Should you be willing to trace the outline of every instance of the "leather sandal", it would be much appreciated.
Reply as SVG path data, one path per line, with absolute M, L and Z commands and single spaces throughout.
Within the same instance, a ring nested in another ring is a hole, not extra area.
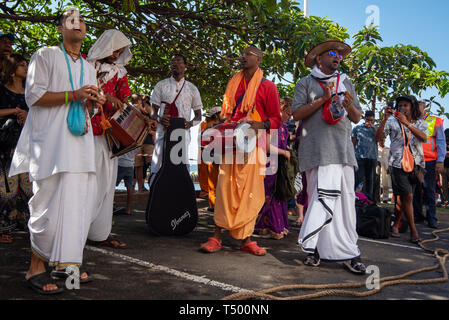
M 47 295 L 56 294 L 63 292 L 63 288 L 59 287 L 55 290 L 44 290 L 44 287 L 49 284 L 55 284 L 55 283 L 51 278 L 47 272 L 43 272 L 45 273 L 38 274 L 31 277 L 27 280 L 26 281 L 29 287 L 39 294 Z

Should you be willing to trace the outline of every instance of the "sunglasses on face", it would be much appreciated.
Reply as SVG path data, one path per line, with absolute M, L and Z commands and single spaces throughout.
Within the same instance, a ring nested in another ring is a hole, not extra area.
M 252 55 L 257 57 L 259 56 L 255 53 L 251 51 L 246 51 L 248 52 L 243 52 L 240 57 L 248 57 Z
M 332 57 L 336 57 L 340 60 L 342 60 L 343 59 L 341 54 L 340 54 L 337 52 L 333 50 L 332 50 L 328 52 L 329 56 Z

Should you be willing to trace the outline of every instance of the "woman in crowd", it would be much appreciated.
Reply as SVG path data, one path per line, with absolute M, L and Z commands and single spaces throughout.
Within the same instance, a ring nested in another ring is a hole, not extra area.
M 298 208 L 299 215 L 298 219 L 294 222 L 294 226 L 298 227 L 302 227 L 301 226 L 304 220 L 304 212 L 307 211 L 308 203 L 307 184 L 306 173 L 304 172 L 302 173 L 301 174 L 301 180 L 302 188 L 300 192 L 298 194 L 296 198 L 296 204 Z M 299 140 L 301 136 L 302 124 L 302 120 L 299 122 L 296 134 L 296 150 L 298 150 L 299 142 Z
M 269 235 L 275 239 L 281 239 L 288 234 L 289 228 L 287 202 L 278 200 L 274 195 L 276 178 L 276 168 L 271 162 L 267 162 L 267 167 L 266 176 L 264 181 L 265 191 L 265 203 L 259 214 L 255 228 L 255 232 L 261 235 Z M 283 156 L 290 160 L 290 152 L 286 149 L 289 135 L 285 122 L 291 118 L 292 114 L 291 106 L 292 102 L 290 98 L 281 98 L 281 116 L 283 124 L 278 131 L 278 142 L 277 146 L 269 145 L 269 153 L 276 153 L 280 156 Z
M 415 97 L 402 96 L 396 100 L 396 112 L 388 106 L 385 110 L 384 117 L 377 132 L 375 137 L 378 142 L 382 142 L 388 134 L 390 137 L 390 146 L 389 165 L 391 174 L 393 193 L 397 199 L 396 204 L 400 209 L 396 215 L 396 219 L 392 229 L 392 237 L 400 237 L 398 228 L 402 215 L 405 215 L 409 223 L 411 231 L 411 236 L 410 241 L 417 244 L 421 241 L 414 222 L 413 207 L 413 195 L 415 187 L 420 181 L 420 177 L 423 173 L 425 165 L 422 143 L 427 141 L 427 135 L 428 131 L 427 124 L 421 117 L 418 103 Z M 405 172 L 402 165 L 404 153 L 404 143 L 409 142 L 409 148 L 414 160 L 414 170 L 411 172 Z
M 2 71 L 2 81 L 0 84 L 0 236 L 0 243 L 13 243 L 13 237 L 9 234 L 20 225 L 24 229 L 29 218 L 28 201 L 32 195 L 32 186 L 29 180 L 28 174 L 22 174 L 11 177 L 8 177 L 11 160 L 28 113 L 28 108 L 26 104 L 24 95 L 25 89 L 25 81 L 28 67 L 26 59 L 22 56 L 17 54 L 12 54 L 10 57 L 3 60 Z

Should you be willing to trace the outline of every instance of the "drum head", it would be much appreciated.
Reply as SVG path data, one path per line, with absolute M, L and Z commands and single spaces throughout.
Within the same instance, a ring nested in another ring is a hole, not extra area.
M 257 141 L 257 134 L 256 130 L 252 129 L 250 124 L 246 123 L 240 123 L 235 129 L 234 133 L 236 148 L 239 152 L 249 153 L 253 152 L 256 147 Z

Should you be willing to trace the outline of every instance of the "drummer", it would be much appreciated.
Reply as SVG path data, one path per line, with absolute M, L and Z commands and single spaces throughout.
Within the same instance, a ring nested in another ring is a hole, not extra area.
M 250 237 L 253 233 L 257 216 L 265 201 L 264 180 L 265 161 L 256 160 L 261 153 L 258 147 L 248 155 L 248 161 L 244 164 L 236 164 L 236 156 L 231 163 L 220 164 L 216 196 L 214 219 L 216 227 L 214 235 L 200 247 L 203 252 L 210 253 L 218 251 L 222 249 L 221 233 L 223 229 L 227 229 L 232 237 L 241 241 L 240 250 L 259 256 L 266 255 L 266 250 L 259 247 L 255 241 L 251 241 Z M 250 124 L 252 129 L 260 131 L 277 130 L 281 124 L 279 93 L 275 84 L 263 77 L 263 73 L 259 66 L 262 61 L 262 51 L 255 47 L 247 47 L 240 56 L 241 70 L 228 83 L 223 102 L 221 116 L 231 121 L 244 121 Z
M 106 118 L 110 118 L 118 109 L 123 110 L 124 103 L 132 93 L 129 87 L 127 79 L 125 65 L 130 61 L 132 54 L 130 50 L 131 42 L 121 31 L 111 29 L 105 31 L 97 40 L 89 51 L 87 59 L 94 66 L 97 71 L 97 77 L 108 102 L 102 107 Z M 110 233 L 112 226 L 113 204 L 118 165 L 118 157 L 111 158 L 112 154 L 108 146 L 101 123 L 101 117 L 98 113 L 91 119 L 94 136 L 95 146 L 96 173 L 98 186 L 97 201 L 97 210 L 90 228 L 88 239 L 98 244 L 116 248 L 124 247 L 127 245 L 116 239 L 111 238 Z

